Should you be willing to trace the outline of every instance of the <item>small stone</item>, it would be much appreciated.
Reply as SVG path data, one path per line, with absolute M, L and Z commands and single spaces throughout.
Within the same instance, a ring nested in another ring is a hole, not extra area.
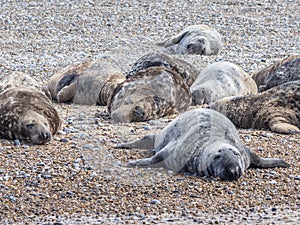
M 161 202 L 159 200 L 155 199 L 153 199 L 153 201 L 152 199 L 150 203 L 153 204 L 161 204 Z

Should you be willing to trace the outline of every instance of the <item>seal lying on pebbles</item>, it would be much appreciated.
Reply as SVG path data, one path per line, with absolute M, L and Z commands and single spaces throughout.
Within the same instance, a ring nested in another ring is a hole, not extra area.
M 145 121 L 158 118 L 178 112 L 186 111 L 191 104 L 191 97 L 190 90 L 181 77 L 181 76 L 174 71 L 163 67 L 150 67 L 139 72 L 122 83 L 117 87 L 108 102 L 108 111 L 115 122 L 134 122 Z
M 212 104 L 210 108 L 220 112 L 226 116 L 237 126 L 241 128 L 269 129 L 274 132 L 285 134 L 289 134 L 299 132 L 300 124 L 300 120 L 299 116 L 300 110 L 300 81 L 293 81 L 272 88 L 266 91 L 259 93 L 256 95 L 243 96 L 230 98 L 225 98 Z
M 166 48 L 169 54 L 188 54 L 211 55 L 217 55 L 221 49 L 223 45 L 220 34 L 213 28 L 209 26 L 205 25 L 192 25 L 184 29 L 178 34 L 170 38 L 163 42 L 157 44 L 158 46 L 162 46 Z
M 0 76 L 0 93 L 5 90 L 9 88 L 22 86 L 32 88 L 34 88 L 45 93 L 47 97 L 51 98 L 50 94 L 46 87 L 43 86 L 41 80 L 38 80 L 38 77 L 33 77 L 26 73 L 18 71 L 11 71 L 7 73 L 1 73 Z
M 0 134 L 5 138 L 14 140 L 15 139 L 26 140 L 35 144 L 43 144 L 51 140 L 53 135 L 61 128 L 61 122 L 58 113 L 52 104 L 51 100 L 45 96 L 42 92 L 32 89 L 24 87 L 16 87 L 7 89 L 0 94 Z
M 131 77 L 138 72 L 149 67 L 161 66 L 175 71 L 176 72 L 182 77 L 188 86 L 191 86 L 192 84 L 196 79 L 199 73 L 197 69 L 194 66 L 187 62 L 178 58 L 169 56 L 165 54 L 161 53 L 150 53 L 145 55 L 136 61 L 133 65 L 130 71 L 128 72 L 126 78 Z
M 111 61 L 107 59 L 99 59 L 99 60 L 80 63 L 76 65 L 69 66 L 60 71 L 51 77 L 48 83 L 48 87 L 52 96 L 54 100 L 56 100 L 61 103 L 64 102 L 72 102 L 76 104 L 95 105 L 107 105 L 107 101 L 111 93 L 118 84 L 125 80 L 125 77 L 121 71 L 121 69 Z
M 140 139 L 132 142 L 121 144 L 114 147 L 119 148 L 136 148 L 153 149 L 155 155 L 149 158 L 141 159 L 129 162 L 129 166 L 142 166 L 146 167 L 153 166 L 158 167 L 162 166 L 176 172 L 186 172 L 200 176 L 208 176 L 219 177 L 223 180 L 237 180 L 244 172 L 249 167 L 267 168 L 278 167 L 287 167 L 290 165 L 281 159 L 267 158 L 261 158 L 241 143 L 236 128 L 228 118 L 213 110 L 200 108 L 188 111 L 179 116 L 169 124 L 158 134 L 147 135 Z
M 209 104 L 225 97 L 242 95 L 255 94 L 257 93 L 257 86 L 254 80 L 244 71 L 238 66 L 230 62 L 223 61 L 225 62 L 218 62 L 214 63 L 203 69 L 198 77 L 191 87 L 191 91 L 194 105 Z
M 267 67 L 256 73 L 252 76 L 259 88 L 259 91 L 263 91 L 287 82 L 298 80 L 300 80 L 300 55 L 292 55 L 276 62 L 273 64 Z

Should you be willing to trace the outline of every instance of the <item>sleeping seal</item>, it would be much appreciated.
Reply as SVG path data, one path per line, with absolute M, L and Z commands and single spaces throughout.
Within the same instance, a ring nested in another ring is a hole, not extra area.
M 210 55 L 217 55 L 222 48 L 223 44 L 221 40 L 221 35 L 213 28 L 209 26 L 201 24 L 202 25 L 195 25 L 189 26 L 184 29 L 178 34 L 168 39 L 163 42 L 157 43 L 158 46 L 162 46 L 166 48 L 168 54 L 187 54 Z
M 203 69 L 198 77 L 191 87 L 193 105 L 210 104 L 216 101 L 225 97 L 234 96 L 253 94 L 257 94 L 257 86 L 254 80 L 243 70 L 238 66 L 230 62 L 225 61 L 223 62 L 216 62 Z
M 35 144 L 43 144 L 51 140 L 53 135 L 61 128 L 61 121 L 57 112 L 49 98 L 41 92 L 27 87 L 14 87 L 7 89 L 0 94 L 0 135 L 5 138 L 14 140 L 15 139 L 25 140 Z
M 286 83 L 272 88 L 266 91 L 254 95 L 226 98 L 220 100 L 212 104 L 210 108 L 220 112 L 229 118 L 237 127 L 244 128 L 269 129 L 274 132 L 285 134 L 298 133 L 300 126 L 300 80 Z
M 273 64 L 267 67 L 256 73 L 252 76 L 259 88 L 259 91 L 263 91 L 267 90 L 271 88 L 287 82 L 298 80 L 300 79 L 300 55 L 292 55 L 276 62 Z
M 143 56 L 134 63 L 131 69 L 127 74 L 126 77 L 131 77 L 138 72 L 149 67 L 154 67 L 159 66 L 167 68 L 173 70 L 179 74 L 190 88 L 192 84 L 196 79 L 199 73 L 197 69 L 194 66 L 187 62 L 181 59 L 174 57 L 168 56 L 167 54 L 159 53 L 150 53 Z
M 245 170 L 250 167 L 266 168 L 279 167 L 289 167 L 288 163 L 280 159 L 268 158 L 261 158 L 241 143 L 236 129 L 232 122 L 223 115 L 213 110 L 208 109 L 198 108 L 186 112 L 179 116 L 166 126 L 159 134 L 153 135 L 147 135 L 140 139 L 135 141 L 118 145 L 114 147 L 121 148 L 136 148 L 153 149 L 155 155 L 149 158 L 141 159 L 129 162 L 129 166 L 141 166 L 148 167 L 150 166 L 161 167 L 161 166 L 176 172 L 186 172 L 200 176 L 206 176 L 219 177 L 223 180 L 236 180 L 241 177 Z
M 172 70 L 162 67 L 149 67 L 139 72 L 132 77 L 128 78 L 115 89 L 108 102 L 108 111 L 115 122 L 139 122 L 159 118 L 168 115 L 181 112 L 186 111 L 191 104 L 191 94 L 188 87 L 179 74 Z

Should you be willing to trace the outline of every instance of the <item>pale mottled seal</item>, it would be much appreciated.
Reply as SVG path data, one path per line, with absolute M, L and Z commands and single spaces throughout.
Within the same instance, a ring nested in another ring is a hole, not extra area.
M 198 77 L 191 87 L 191 91 L 194 105 L 205 104 L 210 104 L 216 101 L 225 97 L 242 95 L 255 94 L 257 93 L 257 86 L 254 80 L 242 69 L 238 66 L 230 62 L 223 61 L 225 62 L 216 62 L 203 69 Z
M 51 140 L 53 134 L 55 134 L 61 126 L 61 121 L 57 112 L 50 99 L 46 97 L 43 93 L 34 89 L 23 87 L 8 88 L 0 94 L 0 134 L 5 138 L 14 140 L 15 139 L 25 140 L 33 143 L 34 144 L 42 144 Z
M 164 46 L 169 54 L 189 54 L 210 55 L 217 55 L 222 48 L 223 44 L 221 40 L 221 35 L 213 28 L 209 26 L 205 25 L 192 25 L 184 29 L 178 34 L 170 38 L 163 42 L 156 44 L 160 46 Z
M 226 116 L 237 126 L 241 128 L 269 129 L 274 132 L 287 134 L 299 132 L 300 124 L 300 81 L 293 81 L 272 88 L 266 91 L 253 95 L 229 98 L 225 98 L 212 104 L 210 108 L 217 110 Z
M 45 93 L 47 97 L 51 98 L 50 94 L 46 87 L 45 87 L 41 84 L 44 82 L 37 77 L 33 77 L 26 73 L 18 71 L 11 71 L 9 72 L 0 74 L 0 93 L 5 90 L 9 88 L 22 86 L 25 87 L 34 88 Z
M 259 91 L 263 91 L 287 82 L 298 80 L 300 80 L 300 55 L 293 55 L 278 61 L 271 65 L 254 74 L 252 77 L 255 81 L 259 87 Z
M 105 58 L 93 61 L 89 61 L 75 65 L 69 66 L 65 68 L 51 77 L 48 83 L 49 90 L 52 94 L 53 98 L 59 102 L 72 102 L 76 104 L 95 105 L 107 105 L 107 101 L 111 93 L 118 84 L 125 80 L 125 76 L 122 74 L 121 69 L 110 60 Z
M 187 62 L 181 59 L 174 57 L 168 56 L 167 54 L 161 53 L 150 53 L 143 56 L 134 63 L 131 69 L 127 74 L 127 78 L 132 76 L 141 70 L 145 69 L 149 67 L 154 67 L 159 66 L 167 68 L 173 70 L 179 74 L 184 80 L 188 86 L 191 86 L 192 84 L 196 79 L 199 73 L 199 72 L 194 66 Z
M 122 83 L 117 87 L 109 100 L 108 106 L 108 110 L 112 118 L 116 122 L 133 122 L 144 121 L 158 118 L 178 112 L 183 112 L 191 105 L 191 95 L 188 87 L 180 76 L 175 71 L 161 67 L 150 67 L 142 70 Z
M 188 111 L 177 117 L 158 134 L 145 136 L 139 140 L 114 146 L 118 148 L 136 148 L 153 149 L 155 155 L 149 158 L 136 160 L 129 163 L 130 166 L 162 166 L 167 168 L 176 172 L 186 172 L 200 176 L 208 176 L 219 177 L 223 180 L 237 180 L 244 172 L 249 167 L 267 168 L 276 167 L 287 167 L 290 165 L 281 159 L 267 158 L 261 158 L 241 143 L 236 129 L 230 120 L 221 114 L 213 110 L 200 108 Z

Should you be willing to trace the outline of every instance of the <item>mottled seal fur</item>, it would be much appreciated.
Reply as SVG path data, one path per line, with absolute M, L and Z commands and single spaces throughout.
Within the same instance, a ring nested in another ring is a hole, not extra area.
M 241 143 L 236 128 L 229 119 L 214 110 L 200 108 L 188 111 L 177 117 L 163 129 L 160 133 L 147 135 L 140 139 L 135 141 L 118 145 L 114 147 L 121 148 L 136 148 L 153 149 L 155 155 L 149 158 L 141 159 L 129 162 L 129 166 L 141 166 L 148 167 L 150 166 L 161 167 L 161 166 L 176 172 L 186 172 L 200 176 L 206 176 L 219 177 L 223 180 L 236 180 L 241 177 L 245 170 L 250 167 L 266 168 L 279 167 L 287 167 L 290 165 L 281 159 L 267 158 L 261 158 Z
M 198 77 L 191 87 L 191 91 L 194 105 L 210 104 L 216 101 L 225 97 L 234 96 L 253 94 L 257 94 L 257 86 L 255 82 L 245 71 L 235 64 L 230 62 L 225 61 L 223 62 L 216 62 L 203 69 Z
M 138 72 L 149 67 L 154 67 L 159 66 L 167 68 L 173 70 L 179 74 L 184 80 L 188 86 L 191 86 L 192 84 L 196 79 L 199 73 L 199 72 L 194 66 L 187 62 L 183 60 L 176 57 L 173 57 L 163 53 L 150 53 L 143 56 L 134 63 L 130 71 L 127 73 L 126 78 L 131 77 Z
M 109 100 L 108 106 L 108 110 L 112 118 L 116 122 L 134 122 L 145 121 L 158 118 L 175 113 L 186 111 L 191 104 L 191 97 L 190 90 L 181 77 L 181 76 L 174 71 L 163 67 L 149 67 L 139 72 L 122 83 L 117 87 Z
M 35 144 L 42 144 L 51 140 L 53 135 L 61 128 L 61 121 L 59 116 L 50 99 L 45 96 L 42 92 L 26 87 L 15 87 L 4 90 L 0 95 L 0 133 L 2 137 L 13 140 L 16 139 L 25 140 Z
M 221 35 L 213 28 L 209 26 L 201 24 L 202 25 L 195 25 L 189 26 L 184 29 L 176 35 L 171 37 L 163 42 L 157 43 L 158 46 L 162 46 L 166 48 L 167 52 L 170 54 L 187 54 L 210 55 L 217 55 L 222 48 L 223 44 L 221 39 Z
M 125 80 L 125 77 L 121 71 L 121 69 L 110 60 L 105 58 L 93 61 L 89 61 L 66 67 L 61 71 L 52 76 L 48 83 L 49 89 L 54 99 L 61 103 L 64 102 L 71 102 L 75 104 L 92 105 L 107 105 L 107 101 L 110 95 L 116 86 L 120 83 Z
M 0 93 L 8 88 L 17 87 L 23 86 L 24 87 L 34 88 L 45 93 L 45 95 L 51 99 L 50 93 L 49 92 L 45 86 L 43 86 L 43 82 L 37 77 L 30 76 L 29 74 L 23 72 L 17 71 L 11 71 L 9 72 L 0 74 Z
M 226 116 L 237 126 L 241 128 L 269 129 L 274 132 L 286 134 L 299 132 L 300 124 L 300 81 L 293 81 L 272 88 L 266 91 L 253 95 L 229 98 L 225 98 L 212 104 L 210 108 L 217 110 Z
M 259 91 L 264 91 L 284 83 L 297 80 L 300 80 L 300 55 L 294 55 L 287 57 L 276 62 L 256 73 L 252 76 L 259 88 Z

